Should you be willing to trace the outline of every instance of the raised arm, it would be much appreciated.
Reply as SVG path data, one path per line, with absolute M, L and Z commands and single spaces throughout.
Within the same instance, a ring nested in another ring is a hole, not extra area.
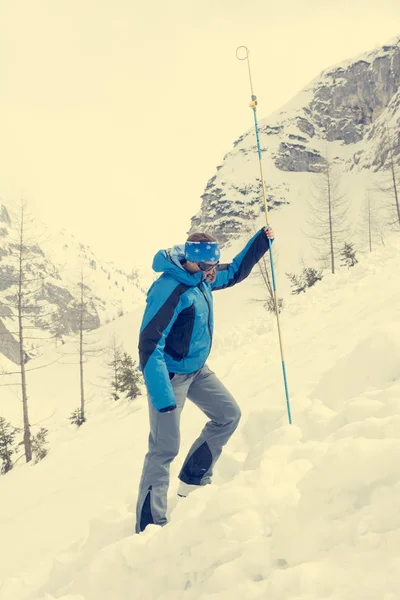
M 217 270 L 215 280 L 210 284 L 212 291 L 228 288 L 244 280 L 250 273 L 254 266 L 268 250 L 273 240 L 268 238 L 264 227 L 252 237 L 241 252 L 223 270 Z
M 150 289 L 147 298 L 147 304 L 141 327 L 139 341 L 139 354 L 140 366 L 153 407 L 160 412 L 166 412 L 176 407 L 175 397 L 164 358 L 164 350 L 166 338 L 182 307 L 181 296 L 187 290 L 187 286 L 172 280 L 166 280 L 158 279 Z

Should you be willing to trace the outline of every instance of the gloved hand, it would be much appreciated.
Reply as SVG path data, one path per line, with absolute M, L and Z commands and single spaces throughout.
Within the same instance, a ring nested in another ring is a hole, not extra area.
M 173 405 L 166 407 L 159 410 L 160 413 L 163 413 L 170 412 L 176 409 L 176 405 Z

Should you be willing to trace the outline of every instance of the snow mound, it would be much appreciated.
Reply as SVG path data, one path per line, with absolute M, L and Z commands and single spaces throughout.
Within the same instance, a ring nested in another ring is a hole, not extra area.
M 400 346 L 397 340 L 400 340 L 400 335 L 395 335 L 386 331 L 378 331 L 369 335 L 355 346 L 354 350 L 337 362 L 325 373 L 312 393 L 310 397 L 322 399 L 327 406 L 334 408 L 340 399 L 344 403 L 352 398 L 370 390 L 383 388 L 400 378 Z

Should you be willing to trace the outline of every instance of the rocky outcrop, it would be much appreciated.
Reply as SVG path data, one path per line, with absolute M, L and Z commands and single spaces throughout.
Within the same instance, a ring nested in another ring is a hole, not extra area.
M 205 193 L 201 197 L 202 201 L 201 208 L 198 214 L 191 218 L 190 234 L 199 231 L 210 233 L 216 237 L 222 246 L 231 239 L 239 236 L 244 231 L 250 234 L 255 217 L 264 212 L 264 205 L 262 195 L 262 187 L 260 178 L 256 177 L 253 183 L 240 184 L 231 183 L 228 188 L 223 181 L 220 188 L 215 183 L 216 175 L 208 182 Z M 266 184 L 268 208 L 271 210 L 287 202 L 281 192 L 276 188 Z
M 11 221 L 8 210 L 7 209 L 5 205 L 2 205 L 0 208 L 0 223 L 4 223 L 9 226 L 11 225 Z
M 4 324 L 0 318 L 0 352 L 9 360 L 16 364 L 20 364 L 20 352 L 19 345 L 15 337 L 7 328 Z
M 342 140 L 347 144 L 355 143 L 364 138 L 368 126 L 374 123 L 388 105 L 400 86 L 400 45 L 396 44 L 392 46 L 386 46 L 376 55 L 372 54 L 345 67 L 340 66 L 326 73 L 321 84 L 315 91 L 314 97 L 309 107 L 315 124 L 325 132 L 325 138 L 329 141 Z
M 277 113 L 259 122 L 259 134 L 269 210 L 279 209 L 281 205 L 296 197 L 294 173 L 319 173 L 323 171 L 330 145 L 334 148 L 333 160 L 348 170 L 365 168 L 380 169 L 386 166 L 388 151 L 385 139 L 385 122 L 391 121 L 395 144 L 394 154 L 400 158 L 400 137 L 398 133 L 400 122 L 400 39 L 395 39 L 393 43 L 341 64 L 324 72 Z M 251 230 L 253 222 L 263 211 L 257 144 L 254 130 L 250 129 L 235 140 L 232 151 L 228 152 L 205 188 L 199 213 L 192 218 L 190 231 L 205 230 L 217 236 L 222 244 Z M 352 156 L 349 150 L 353 145 L 355 150 Z
M 282 171 L 305 172 L 303 171 L 318 173 L 323 171 L 325 161 L 320 153 L 314 150 L 307 149 L 304 144 L 283 142 L 280 145 L 277 153 L 273 155 L 275 166 Z M 288 136 L 293 138 L 296 136 Z

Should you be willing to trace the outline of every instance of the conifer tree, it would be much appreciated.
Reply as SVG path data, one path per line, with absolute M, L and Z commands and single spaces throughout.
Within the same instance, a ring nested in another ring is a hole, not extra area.
M 121 367 L 119 377 L 119 390 L 127 395 L 128 398 L 133 399 L 140 394 L 140 390 L 139 385 L 142 379 L 141 373 L 137 367 L 136 363 L 128 353 L 124 352 L 121 361 Z
M 45 428 L 41 427 L 38 432 L 38 433 L 32 436 L 32 450 L 34 458 L 34 462 L 37 463 L 42 460 L 47 456 L 48 452 L 47 446 L 48 442 L 47 437 L 49 431 Z
M 292 290 L 291 294 L 297 295 L 303 292 L 305 292 L 306 285 L 304 280 L 300 274 L 300 276 L 295 274 L 296 273 L 286 273 L 286 274 L 290 281 L 290 283 Z
M 346 242 L 343 248 L 340 253 L 341 257 L 341 261 L 344 266 L 351 267 L 352 267 L 359 262 L 358 261 L 356 257 L 354 248 L 354 244 Z
M 12 456 L 16 453 L 17 449 L 15 438 L 19 430 L 11 425 L 4 417 L 0 417 L 0 451 L 1 469 L 1 473 L 4 474 L 11 470 L 13 467 Z
M 86 418 L 82 418 L 81 412 L 81 408 L 76 408 L 70 416 L 69 419 L 71 423 L 71 424 L 76 425 L 79 427 L 85 422 L 86 422 Z
M 307 287 L 309 288 L 313 286 L 319 281 L 321 281 L 323 276 L 322 274 L 322 270 L 318 270 L 312 267 L 305 267 L 303 270 L 303 277 Z
M 315 285 L 318 281 L 322 280 L 323 275 L 321 269 L 319 271 L 312 267 L 304 267 L 299 276 L 293 273 L 286 273 L 286 274 L 290 281 L 292 289 L 292 294 L 298 295 L 299 294 L 306 291 L 306 289 L 311 287 Z
M 111 374 L 111 394 L 112 398 L 116 401 L 120 398 L 119 394 L 121 390 L 120 387 L 121 367 L 122 363 L 122 348 L 121 344 L 118 344 L 114 333 L 112 344 L 110 352 L 110 356 L 106 364 Z

